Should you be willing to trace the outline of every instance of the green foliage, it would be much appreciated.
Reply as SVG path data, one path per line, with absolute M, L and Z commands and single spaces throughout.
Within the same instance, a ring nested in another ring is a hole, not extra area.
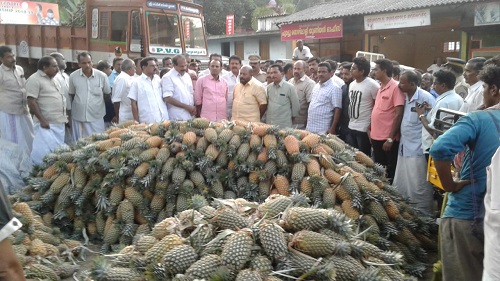
M 50 3 L 54 3 L 59 5 L 59 14 L 61 25 L 66 26 L 84 27 L 86 24 L 86 0 L 41 0 L 40 2 Z
M 256 6 L 254 0 L 199 0 L 195 2 L 204 6 L 204 13 L 206 29 L 209 34 L 220 35 L 225 33 L 225 28 L 226 16 L 230 14 L 235 14 L 235 27 L 241 27 L 245 28 L 250 27 L 252 13 Z

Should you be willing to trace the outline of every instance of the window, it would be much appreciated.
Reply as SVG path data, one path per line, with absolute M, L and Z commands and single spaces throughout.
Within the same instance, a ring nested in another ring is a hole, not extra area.
M 186 48 L 199 48 L 206 49 L 202 22 L 201 18 L 186 16 L 182 16 L 184 35 L 184 37 Z
M 458 52 L 460 49 L 460 42 L 458 41 L 455 41 L 451 42 L 444 42 L 444 47 L 443 52 Z
M 149 31 L 149 39 L 151 45 L 162 46 L 170 46 L 181 47 L 181 45 L 178 27 L 178 16 L 173 14 L 163 14 L 147 13 L 147 19 Z
M 140 15 L 139 11 L 135 10 L 133 12 L 132 10 L 131 22 L 132 40 L 137 39 L 141 40 L 141 28 Z
M 127 40 L 126 37 L 126 33 L 128 25 L 128 12 L 112 12 L 111 15 L 111 41 L 115 41 L 124 42 Z
M 108 40 L 109 38 L 108 34 L 109 16 L 109 12 L 102 12 L 100 13 L 99 24 L 99 38 L 102 39 Z

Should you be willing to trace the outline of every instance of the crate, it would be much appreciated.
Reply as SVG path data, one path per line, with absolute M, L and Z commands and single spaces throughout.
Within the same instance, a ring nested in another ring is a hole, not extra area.
M 436 170 L 433 158 L 429 155 L 428 165 L 427 170 L 427 181 L 429 182 L 436 187 L 444 191 L 444 190 Z M 450 168 L 453 175 L 455 170 L 453 166 L 450 166 Z

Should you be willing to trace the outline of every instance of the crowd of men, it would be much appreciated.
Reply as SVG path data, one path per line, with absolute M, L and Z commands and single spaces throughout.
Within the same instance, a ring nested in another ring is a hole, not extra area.
M 450 192 L 441 223 L 444 280 L 477 280 L 478 272 L 482 272 L 482 241 L 471 232 L 471 221 L 484 218 L 483 198 L 486 192 L 486 168 L 500 143 L 497 125 L 500 121 L 499 110 L 477 110 L 498 108 L 500 81 L 500 59 L 473 58 L 467 62 L 454 58 L 448 58 L 445 64 L 429 68 L 428 72 L 417 70 L 401 71 L 397 62 L 386 59 L 376 60 L 374 67 L 363 57 L 355 57 L 352 62 L 339 63 L 314 57 L 302 42 L 298 42 L 292 63 L 267 61 L 263 64 L 259 55 L 249 55 L 247 65 L 242 65 L 242 58 L 233 55 L 225 67 L 220 54 L 211 54 L 206 70 L 200 70 L 200 63 L 185 54 L 163 59 L 161 63 L 154 57 L 132 59 L 116 57 L 111 65 L 103 61 L 94 68 L 91 53 L 84 52 L 77 54 L 79 69 L 68 76 L 65 72 L 66 62 L 59 52 L 39 59 L 38 71 L 26 80 L 22 68 L 16 65 L 15 55 L 9 47 L 0 46 L 0 138 L 13 142 L 29 153 L 35 164 L 40 164 L 46 154 L 64 143 L 69 144 L 89 135 L 102 132 L 112 123 L 122 123 L 132 119 L 142 123 L 151 123 L 166 120 L 187 120 L 197 117 L 207 118 L 211 121 L 236 120 L 247 122 L 264 122 L 282 128 L 297 128 L 320 134 L 335 134 L 354 147 L 373 157 L 376 162 L 386 166 L 388 180 L 423 213 L 433 217 L 433 189 L 426 179 L 429 154 L 434 158 L 444 189 Z M 467 115 L 441 137 L 435 127 L 439 108 L 460 111 Z M 453 162 L 459 174 L 452 175 L 450 167 Z

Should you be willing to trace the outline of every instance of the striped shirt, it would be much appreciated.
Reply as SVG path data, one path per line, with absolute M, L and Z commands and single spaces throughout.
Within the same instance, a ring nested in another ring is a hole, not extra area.
M 317 83 L 313 89 L 308 112 L 307 125 L 306 130 L 319 134 L 325 134 L 331 126 L 332 121 L 334 114 L 336 108 L 342 109 L 342 89 L 329 79 L 324 83 Z

